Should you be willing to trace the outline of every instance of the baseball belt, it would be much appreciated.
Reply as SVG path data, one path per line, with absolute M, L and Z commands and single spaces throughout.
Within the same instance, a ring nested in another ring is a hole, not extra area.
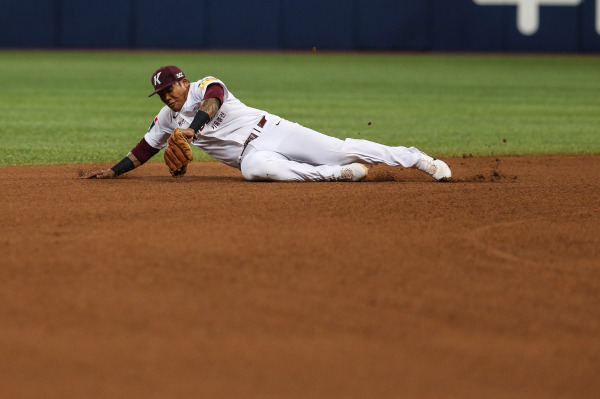
M 246 148 L 250 142 L 258 137 L 259 130 L 255 128 L 253 128 L 253 132 L 248 137 L 243 146 L 242 153 L 241 151 L 240 158 L 242 156 Z M 261 120 L 258 122 L 257 126 L 262 129 L 265 125 L 267 121 L 267 120 L 264 115 Z M 254 132 L 255 130 L 256 132 L 255 134 Z

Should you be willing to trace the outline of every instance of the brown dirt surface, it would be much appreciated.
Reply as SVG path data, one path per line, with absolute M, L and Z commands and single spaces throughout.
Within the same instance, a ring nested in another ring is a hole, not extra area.
M 249 183 L 237 171 L 217 163 L 192 163 L 185 178 L 172 180 L 165 165 L 154 162 L 114 180 L 81 180 L 76 176 L 97 166 L 0 167 L 0 252 L 0 396 L 7 398 L 263 398 L 437 398 L 597 398 L 600 384 L 600 156 L 571 157 L 465 158 L 448 159 L 455 181 L 438 183 L 418 171 L 376 165 L 367 181 L 358 183 Z

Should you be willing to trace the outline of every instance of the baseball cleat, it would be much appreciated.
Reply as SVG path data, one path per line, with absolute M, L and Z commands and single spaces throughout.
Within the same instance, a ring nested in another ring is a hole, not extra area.
M 431 157 L 423 153 L 421 157 L 415 166 L 415 168 L 427 173 L 431 176 L 436 180 L 441 181 L 448 181 L 451 177 L 451 171 L 448 165 L 444 161 L 437 159 Z
M 360 163 L 353 163 L 347 165 L 341 166 L 341 176 L 340 180 L 345 181 L 360 181 L 364 179 L 368 174 L 368 170 L 367 166 Z

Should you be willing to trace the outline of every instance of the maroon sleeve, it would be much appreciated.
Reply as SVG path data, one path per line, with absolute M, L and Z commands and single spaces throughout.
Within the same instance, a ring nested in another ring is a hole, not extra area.
M 205 93 L 204 98 L 204 99 L 213 98 L 217 98 L 220 102 L 220 104 L 223 104 L 224 95 L 224 91 L 223 86 L 217 83 L 214 83 L 209 85 Z
M 160 151 L 160 150 L 153 147 L 148 144 L 143 137 L 142 140 L 130 151 L 137 159 L 141 164 L 143 164 Z

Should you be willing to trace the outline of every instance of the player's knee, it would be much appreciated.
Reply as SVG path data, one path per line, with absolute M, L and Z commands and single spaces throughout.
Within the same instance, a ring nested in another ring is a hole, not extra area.
M 241 172 L 245 179 L 249 181 L 254 181 L 277 180 L 277 167 L 272 160 L 261 156 L 257 153 L 246 156 L 241 165 Z

